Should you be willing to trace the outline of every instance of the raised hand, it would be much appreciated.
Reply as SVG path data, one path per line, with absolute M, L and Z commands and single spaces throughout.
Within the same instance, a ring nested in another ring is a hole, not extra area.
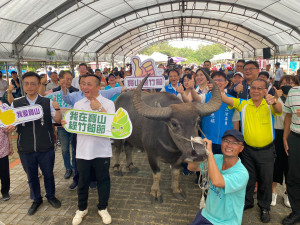
M 243 86 L 240 82 L 234 89 L 238 94 L 242 92 L 243 90 Z
M 90 102 L 90 106 L 92 110 L 99 110 L 102 106 L 100 102 L 95 98 L 93 98 Z
M 52 106 L 53 106 L 55 110 L 59 110 L 60 108 L 58 102 L 55 101 L 55 97 L 53 97 Z
M 283 94 L 283 92 L 280 88 L 278 91 L 274 85 L 273 87 L 275 91 L 275 96 L 277 99 L 281 97 Z
M 48 83 L 47 76 L 46 74 L 45 76 L 41 78 L 41 81 L 40 81 L 42 85 L 44 85 Z
M 12 93 L 13 89 L 14 91 L 14 87 L 11 83 L 8 87 L 7 91 L 8 93 Z
M 267 94 L 265 98 L 266 101 L 268 105 L 271 105 L 275 103 L 275 97 L 269 94 Z
M 180 83 L 178 87 L 176 89 L 177 92 L 181 94 L 184 93 L 184 88 L 181 83 Z
M 207 85 L 210 91 L 212 90 L 213 86 L 213 84 L 212 83 L 208 83 L 208 85 Z

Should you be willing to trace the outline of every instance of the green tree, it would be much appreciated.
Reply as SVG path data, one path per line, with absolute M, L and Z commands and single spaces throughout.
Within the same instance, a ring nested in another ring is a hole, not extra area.
M 149 56 L 155 52 L 159 52 L 163 54 L 167 55 L 171 57 L 177 56 L 178 57 L 182 57 L 188 59 L 184 62 L 188 64 L 193 63 L 200 64 L 207 60 L 211 59 L 215 55 L 217 55 L 231 50 L 225 49 L 227 48 L 219 44 L 205 45 L 199 45 L 197 50 L 195 51 L 192 49 L 187 47 L 181 48 L 174 47 L 172 46 L 167 42 L 162 42 L 148 47 L 140 52 L 138 53 L 140 54 L 149 55 Z

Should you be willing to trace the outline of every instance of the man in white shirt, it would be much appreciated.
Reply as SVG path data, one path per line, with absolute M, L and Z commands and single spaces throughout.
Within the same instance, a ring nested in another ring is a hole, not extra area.
M 112 156 L 112 151 L 110 139 L 100 137 L 77 134 L 77 147 L 76 151 L 77 167 L 80 174 L 84 174 L 84 176 L 79 176 L 78 191 L 78 209 L 72 223 L 74 225 L 80 224 L 83 218 L 88 212 L 87 206 L 88 200 L 88 194 L 90 178 L 90 171 L 92 167 L 95 170 L 98 193 L 98 212 L 103 221 L 104 224 L 111 224 L 111 217 L 107 210 L 108 202 L 110 191 L 110 174 L 109 176 L 110 159 Z M 96 111 L 115 114 L 115 107 L 113 102 L 105 98 L 98 93 L 101 88 L 100 83 L 100 78 L 95 75 L 88 75 L 82 83 L 81 85 L 85 98 L 75 103 L 74 109 L 89 111 Z M 91 110 L 94 109 L 96 105 L 97 110 Z
M 85 63 L 81 63 L 81 65 L 80 63 L 78 68 L 79 72 L 79 76 L 78 76 L 74 78 L 73 77 L 72 83 L 71 85 L 76 88 L 79 89 L 80 89 L 79 81 L 79 77 L 83 75 L 87 74 L 88 70 L 87 69 L 87 65 Z

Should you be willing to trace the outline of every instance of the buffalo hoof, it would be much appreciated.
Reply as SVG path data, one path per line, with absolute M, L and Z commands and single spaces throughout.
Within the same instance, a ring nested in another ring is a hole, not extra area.
M 123 174 L 121 168 L 119 164 L 117 164 L 113 166 L 113 172 L 115 176 L 123 176 Z
M 133 173 L 138 173 L 139 172 L 139 168 L 137 167 L 132 164 L 127 167 L 130 172 Z
M 156 202 L 160 204 L 164 202 L 163 201 L 162 195 L 158 196 L 157 198 L 151 195 L 150 198 L 151 204 L 155 204 Z
M 185 194 L 182 192 L 180 193 L 173 193 L 174 197 L 179 200 L 185 200 L 186 198 Z

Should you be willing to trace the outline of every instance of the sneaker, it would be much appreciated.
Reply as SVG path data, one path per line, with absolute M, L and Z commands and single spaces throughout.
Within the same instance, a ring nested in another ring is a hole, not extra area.
M 3 202 L 4 201 L 8 201 L 10 199 L 10 195 L 8 192 L 7 194 L 3 194 L 2 197 Z
M 69 179 L 70 178 L 72 174 L 72 170 L 71 169 L 67 169 L 65 175 L 64 174 L 64 179 Z
M 69 190 L 76 190 L 78 184 L 74 181 L 73 182 L 69 187 Z
M 291 213 L 286 217 L 283 219 L 282 224 L 285 225 L 292 225 L 298 222 L 300 222 L 300 215 L 298 214 L 295 213 L 297 212 L 293 212 Z
M 276 205 L 277 195 L 276 193 L 272 193 L 272 201 L 270 205 L 273 206 L 275 206 Z
M 87 209 L 83 211 L 77 210 L 75 215 L 72 221 L 72 225 L 77 225 L 81 223 L 84 216 L 87 215 L 88 211 L 88 209 Z
M 33 202 L 31 206 L 28 211 L 28 215 L 32 215 L 36 212 L 39 207 L 43 202 L 42 200 L 39 202 Z
M 98 210 L 98 213 L 102 219 L 103 223 L 106 224 L 110 224 L 112 221 L 112 219 L 110 215 L 107 210 L 107 208 L 103 210 Z
M 267 223 L 270 222 L 270 217 L 269 210 L 265 209 L 261 209 L 261 213 L 260 218 L 263 223 Z
M 288 195 L 285 191 L 284 193 L 284 197 L 283 195 L 284 201 L 284 203 L 286 207 L 291 208 L 291 206 L 289 200 Z

